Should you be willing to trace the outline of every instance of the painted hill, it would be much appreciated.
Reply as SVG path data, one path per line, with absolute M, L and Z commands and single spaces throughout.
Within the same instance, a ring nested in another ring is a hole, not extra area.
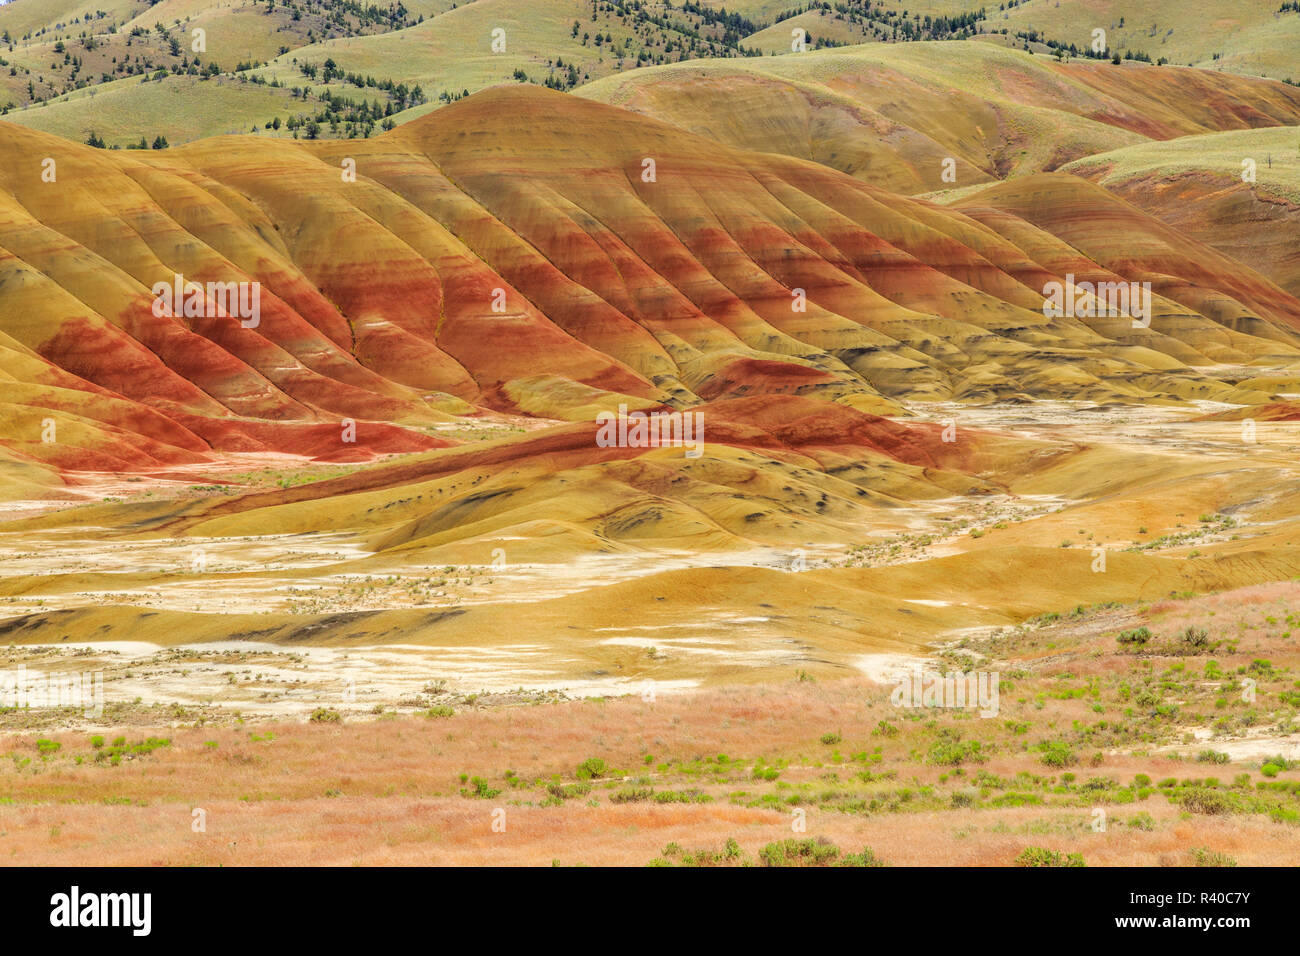
M 530 86 L 491 89 L 369 141 L 314 143 L 224 137 L 157 154 L 95 150 L 10 125 L 0 125 L 0 335 L 15 359 L 4 401 L 30 411 L 3 436 L 8 447 L 34 457 L 58 454 L 32 431 L 50 412 L 76 423 L 77 446 L 129 459 L 121 441 L 147 441 L 145 463 L 215 448 L 323 451 L 319 443 L 344 420 L 367 422 L 359 445 L 389 451 L 434 447 L 433 426 L 472 409 L 589 422 L 600 409 L 677 407 L 753 395 L 802 395 L 877 412 L 899 412 L 908 401 L 1028 396 L 1172 402 L 1196 397 L 1256 403 L 1275 396 L 1196 371 L 1222 362 L 1292 364 L 1300 357 L 1300 302 L 1265 276 L 1174 231 L 1083 180 L 1060 174 L 1014 180 L 949 208 L 904 198 L 810 161 L 728 147 L 629 111 Z M 1070 275 L 1153 283 L 1153 322 L 1145 329 L 1124 318 L 1044 316 L 1044 286 Z M 158 316 L 151 289 L 179 274 L 197 283 L 260 283 L 261 323 L 250 329 L 232 315 Z M 44 181 L 42 158 L 54 160 L 55 181 Z
M 1293 126 L 1193 135 L 1162 144 L 1142 144 L 1083 158 L 1065 166 L 1064 170 L 1093 181 L 1187 235 L 1209 245 L 1235 259 L 1248 262 L 1293 295 L 1300 292 L 1300 244 L 1294 240 L 1300 233 L 1300 131 Z
M 578 95 L 622 106 L 732 145 L 816 161 L 892 191 L 915 193 L 968 185 L 1057 168 L 1071 160 L 1104 151 L 1214 131 L 1300 124 L 1300 88 L 1276 82 L 1201 70 L 1078 61 L 1062 64 L 1043 56 L 976 43 L 875 44 L 753 60 L 721 60 L 680 63 L 611 76 L 580 88 Z M 944 180 L 945 160 L 952 159 L 952 177 Z
M 9 641 L 230 639 L 349 644 L 409 643 L 516 657 L 523 642 L 548 662 L 536 680 L 638 675 L 662 664 L 625 622 L 673 644 L 673 679 L 853 669 L 861 656 L 1083 606 L 1292 577 L 1300 568 L 1294 417 L 1300 386 L 1300 307 L 1290 253 L 1289 144 L 1300 115 L 1292 86 L 1182 67 L 1054 61 L 989 42 L 885 43 L 763 58 L 741 56 L 745 31 L 784 12 L 775 2 L 743 6 L 748 25 L 692 4 L 696 32 L 650 29 L 652 8 L 562 1 L 411 4 L 402 23 L 339 22 L 330 0 L 284 5 L 110 2 L 104 15 L 58 0 L 64 26 L 30 27 L 14 44 L 10 93 L 105 67 L 110 77 L 0 122 L 0 591 Z M 96 149 L 33 127 L 56 118 L 69 138 L 99 120 L 135 141 L 145 120 L 191 136 L 263 122 L 283 107 L 295 124 L 151 149 Z M 603 442 L 601 420 L 622 412 L 691 416 L 699 441 Z M 255 65 L 212 71 L 170 43 L 200 21 L 218 46 L 238 22 Z M 1099 310 L 1087 287 L 1149 286 L 1146 320 Z M 1246 193 L 1221 181 L 1242 149 L 1278 158 Z M 505 22 L 507 53 L 482 52 L 496 23 Z M 363 119 L 335 105 L 344 94 L 369 98 Z M 1054 286 L 1072 302 L 1062 315 L 1044 309 Z M 718 43 L 726 60 L 697 59 Z

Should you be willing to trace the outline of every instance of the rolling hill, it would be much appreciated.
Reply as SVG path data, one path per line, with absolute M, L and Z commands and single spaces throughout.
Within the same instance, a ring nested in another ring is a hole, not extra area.
M 1169 228 L 1098 187 L 1064 174 L 1018 178 L 946 208 L 896 195 L 810 161 L 728 147 L 632 112 L 531 86 L 491 89 L 368 141 L 310 143 L 227 136 L 160 153 L 104 152 L 12 126 L 0 127 L 5 203 L 0 235 L 4 342 L 15 358 L 10 402 L 30 410 L 25 424 L 4 436 L 11 449 L 67 455 L 67 443 L 42 448 L 33 431 L 53 408 L 87 429 L 87 446 L 120 446 L 120 431 L 190 456 L 204 447 L 261 447 L 262 438 L 350 418 L 374 423 L 377 449 L 429 448 L 429 428 L 457 409 L 580 420 L 614 406 L 680 408 L 750 395 L 797 394 L 877 412 L 897 412 L 916 400 L 1066 397 L 1099 401 L 1271 401 L 1274 389 L 1199 371 L 1222 363 L 1292 366 L 1300 356 L 1300 302 L 1265 276 Z M 1044 287 L 1069 276 L 1152 283 L 1154 316 L 1147 329 L 1117 317 L 1045 317 Z M 248 329 L 232 316 L 170 317 L 155 314 L 149 288 L 178 274 L 199 282 L 258 282 L 264 292 L 261 325 Z M 44 182 L 38 156 L 57 163 L 57 181 Z
M 84 142 L 93 136 L 123 148 L 163 137 L 172 144 L 236 131 L 287 137 L 315 118 L 314 136 L 350 138 L 376 133 L 382 121 L 406 122 L 477 90 L 508 82 L 526 82 L 569 90 L 653 65 L 747 63 L 794 83 L 820 103 L 820 135 L 835 140 L 836 168 L 860 167 L 866 158 L 849 131 L 860 122 L 879 132 L 918 118 L 908 104 L 888 101 L 891 84 L 903 82 L 909 99 L 930 99 L 926 107 L 950 118 L 975 105 L 974 124 L 946 154 L 988 172 L 1002 135 L 989 127 L 989 102 L 1017 128 L 1016 148 L 994 158 L 1009 168 L 1053 163 L 1133 140 L 1100 141 L 1088 122 L 1031 109 L 1035 95 L 1052 95 L 1040 76 L 1024 88 L 989 86 L 970 58 L 1009 48 L 1048 63 L 1057 52 L 1079 68 L 1056 78 L 1078 87 L 1079 116 L 1103 121 L 1113 108 L 1128 109 L 1116 126 L 1133 128 L 1136 110 L 1151 111 L 1155 125 L 1181 125 L 1158 86 L 1206 80 L 1087 75 L 1115 52 L 1126 71 L 1148 61 L 1289 80 L 1300 44 L 1300 14 L 1214 0 L 1189 4 L 1164 0 L 1139 12 L 1120 2 L 1026 0 L 998 8 L 968 0 L 921 0 L 902 9 L 864 0 L 788 4 L 773 0 L 686 0 L 680 3 L 603 0 L 412 0 L 399 4 L 330 0 L 56 0 L 13 0 L 0 11 L 0 107 L 18 122 Z M 886 87 L 874 91 L 847 78 L 829 95 L 797 60 L 856 46 Z M 213 105 L 194 89 L 201 80 L 220 76 L 222 93 Z M 973 99 L 935 99 L 974 80 Z M 1093 29 L 1107 30 L 1106 54 L 1091 52 Z M 792 30 L 806 30 L 807 52 L 792 51 Z M 1124 95 L 1154 81 L 1158 88 L 1145 100 Z M 936 59 L 927 43 L 953 41 Z M 917 63 L 940 66 L 937 72 L 917 76 Z M 915 131 L 934 140 L 934 122 Z M 1120 104 L 1105 96 L 1118 84 Z M 900 52 L 921 40 L 922 51 Z
M 1300 87 L 1200 70 L 1089 62 L 1057 63 L 1047 58 L 983 44 L 951 42 L 870 45 L 754 60 L 716 60 L 647 68 L 594 81 L 578 90 L 577 95 L 628 108 L 732 145 L 813 160 L 890 190 L 916 193 L 1002 179 L 1013 175 L 1054 169 L 1072 160 L 1113 149 L 1216 131 L 1295 125 L 1300 121 Z M 952 177 L 944 180 L 945 160 L 952 160 Z

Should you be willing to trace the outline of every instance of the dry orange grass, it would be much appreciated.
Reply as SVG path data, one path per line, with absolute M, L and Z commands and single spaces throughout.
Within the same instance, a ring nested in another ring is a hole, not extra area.
M 7 807 L 1 815 L 3 862 L 13 865 L 538 865 L 645 865 L 673 841 L 686 850 L 719 850 L 733 837 L 751 860 L 765 844 L 793 837 L 786 815 L 726 806 L 687 807 L 507 808 L 505 832 L 492 832 L 491 805 L 457 799 L 361 798 L 347 800 L 315 799 L 247 804 L 225 800 L 207 803 L 207 833 L 192 833 L 188 806 L 106 807 L 82 804 L 17 810 Z M 1082 854 L 1092 866 L 1186 866 L 1190 846 L 1205 846 L 1227 854 L 1244 866 L 1295 865 L 1300 859 L 1295 842 L 1279 839 L 1278 826 L 1265 819 L 1178 818 L 1176 812 L 1155 812 L 1156 831 L 1091 832 L 1085 813 L 1046 813 L 1041 807 L 1000 811 L 966 810 L 868 818 L 810 813 L 806 836 L 826 838 L 846 852 L 869 846 L 886 862 L 909 866 L 1007 866 L 1028 844 Z
M 1257 753 L 1211 764 L 1191 759 L 1201 749 L 1224 751 L 1251 737 L 1271 754 L 1295 749 L 1297 641 L 1284 624 L 1300 593 L 1294 582 L 1158 604 L 1148 609 L 1109 609 L 969 642 L 960 651 L 1007 680 L 995 720 L 952 711 L 898 710 L 889 704 L 890 687 L 860 679 L 722 688 L 644 701 L 636 697 L 463 710 L 447 718 L 395 717 L 348 723 L 276 723 L 121 730 L 131 744 L 151 733 L 172 743 L 111 766 L 83 732 L 48 735 L 62 746 L 42 755 L 35 734 L 6 734 L 0 751 L 0 862 L 28 865 L 551 864 L 644 865 L 675 843 L 687 854 L 739 844 L 738 862 L 754 861 L 765 844 L 793 837 L 831 840 L 844 854 L 868 848 L 891 865 L 1010 865 L 1029 845 L 1082 854 L 1089 865 L 1189 865 L 1192 848 L 1205 847 L 1245 865 L 1300 865 L 1300 769 L 1296 764 L 1265 780 Z M 1262 657 L 1270 661 L 1253 704 L 1214 702 L 1226 693 L 1204 674 L 1211 657 L 1228 676 Z M 1204 785 L 1228 796 L 1236 809 L 1215 815 L 1188 812 L 1181 797 Z M 1177 653 L 1176 632 L 1192 621 L 1206 621 L 1216 647 L 1200 654 Z M 1138 653 L 1119 648 L 1114 633 L 1141 622 L 1152 628 L 1153 642 Z M 936 756 L 938 746 L 955 740 L 980 743 L 981 753 L 953 765 Z M 1176 709 L 1163 717 L 1120 688 L 1157 688 Z M 1039 743 L 1057 740 L 1071 752 L 1066 765 L 1048 765 Z M 704 795 L 708 802 L 656 803 L 653 794 Z M 590 780 L 578 768 L 593 757 L 603 762 Z M 1230 731 L 1192 738 L 1227 718 Z M 203 832 L 192 829 L 194 808 L 205 811 Z M 804 811 L 806 832 L 794 833 L 795 810 Z M 1098 808 L 1106 813 L 1104 831 L 1093 831 Z

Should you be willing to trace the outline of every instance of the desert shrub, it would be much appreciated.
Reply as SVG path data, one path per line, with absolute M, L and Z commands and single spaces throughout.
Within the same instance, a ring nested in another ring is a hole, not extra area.
M 609 800 L 613 803 L 617 804 L 648 801 L 654 796 L 654 791 L 648 788 L 632 788 L 614 792 L 609 795 Z
M 317 723 L 330 723 L 341 722 L 341 715 L 336 711 L 322 707 L 314 710 L 309 717 L 310 722 Z
M 824 838 L 815 839 L 807 838 L 802 840 L 792 838 L 767 844 L 759 853 L 760 864 L 770 867 L 830 866 L 839 855 L 839 850 L 829 841 Z
M 481 777 L 474 777 L 470 779 L 471 788 L 462 788 L 460 792 L 462 796 L 483 799 L 490 799 L 499 795 L 501 791 L 491 787 L 487 780 Z
M 1139 646 L 1144 645 L 1151 639 L 1151 632 L 1144 626 L 1134 629 L 1122 631 L 1116 638 L 1117 642 L 1122 645 L 1135 645 Z
M 1087 866 L 1081 854 L 1074 853 L 1066 855 L 1058 851 L 1036 846 L 1028 846 L 1016 858 L 1015 865 L 1023 867 L 1082 867 Z
M 1236 808 L 1230 797 L 1226 794 L 1220 791 L 1197 787 L 1188 789 L 1183 794 L 1180 801 L 1183 807 L 1191 812 L 1206 815 L 1216 815 L 1232 813 Z
M 1193 649 L 1198 649 L 1206 647 L 1209 642 L 1208 632 L 1205 629 L 1190 625 L 1179 634 L 1179 639 L 1182 644 L 1188 648 Z
M 846 867 L 883 867 L 888 864 L 876 857 L 872 849 L 864 847 L 860 854 L 846 854 L 834 865 Z
M 1236 860 L 1225 854 L 1203 847 L 1196 847 L 1189 850 L 1193 860 L 1193 865 L 1197 867 L 1234 867 L 1238 865 Z
M 1201 763 L 1222 764 L 1228 763 L 1230 758 L 1228 754 L 1211 750 L 1204 750 L 1198 754 L 1196 760 Z
M 927 757 L 930 763 L 943 766 L 956 766 L 968 761 L 978 763 L 983 762 L 987 759 L 981 752 L 979 741 L 965 741 L 949 739 L 934 742 Z
M 567 784 L 552 783 L 547 786 L 547 790 L 552 796 L 562 800 L 584 796 L 591 792 L 591 785 L 583 783 Z
M 1052 767 L 1062 767 L 1069 766 L 1077 762 L 1077 757 L 1066 742 L 1059 740 L 1041 742 L 1037 747 L 1041 754 L 1040 760 L 1046 765 Z
M 150 737 L 135 744 L 128 744 L 125 737 L 118 737 L 107 747 L 99 749 L 95 754 L 95 762 L 102 762 L 106 760 L 114 766 L 119 765 L 124 757 L 128 758 L 148 754 L 159 748 L 169 746 L 171 742 L 169 738 Z
M 854 867 L 879 867 L 887 864 L 877 858 L 871 848 L 865 848 L 859 853 L 841 855 L 839 849 L 832 843 L 824 838 L 790 839 L 767 844 L 759 853 L 760 865 L 771 867 L 845 866 Z
M 1160 703 L 1161 698 L 1157 690 L 1148 685 L 1144 685 L 1135 695 L 1133 699 L 1135 704 L 1141 707 L 1148 708 L 1156 707 Z
M 671 790 L 654 792 L 652 796 L 653 801 L 660 804 L 677 803 L 702 803 L 711 802 L 713 798 L 699 789 L 675 791 Z
M 941 728 L 926 757 L 930 763 L 945 766 L 956 766 L 966 762 L 982 763 L 987 759 L 978 741 L 963 741 L 960 731 L 950 728 Z

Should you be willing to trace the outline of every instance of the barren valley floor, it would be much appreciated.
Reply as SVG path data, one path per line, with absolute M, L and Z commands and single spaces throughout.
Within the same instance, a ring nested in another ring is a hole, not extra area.
M 700 549 L 609 538 L 603 554 L 549 554 L 525 525 L 395 554 L 374 548 L 373 528 L 302 534 L 277 528 L 269 508 L 267 534 L 162 534 L 124 520 L 140 506 L 184 507 L 337 476 L 336 466 L 215 470 L 71 489 L 98 501 L 24 502 L 11 512 L 21 529 L 0 533 L 5 673 L 100 675 L 104 709 L 9 708 L 1 712 L 0 860 L 29 863 L 766 863 L 1009 864 L 1013 862 L 1163 865 L 1300 862 L 1300 730 L 1297 726 L 1300 607 L 1296 422 L 1257 422 L 1248 434 L 1219 409 L 1060 406 L 935 406 L 926 419 L 954 426 L 957 445 L 977 433 L 1052 449 L 1041 461 L 1010 461 L 980 474 L 982 493 L 872 502 L 846 537 L 824 523 L 807 539 Z M 898 681 L 912 670 L 998 674 L 998 712 L 897 706 Z

